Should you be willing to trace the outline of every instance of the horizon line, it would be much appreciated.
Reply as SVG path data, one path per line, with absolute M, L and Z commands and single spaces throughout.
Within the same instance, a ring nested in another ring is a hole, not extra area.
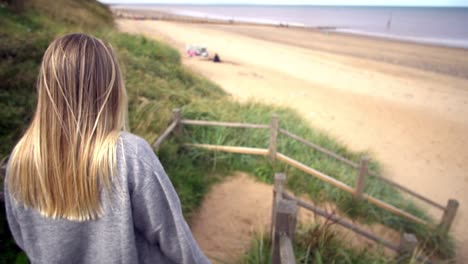
M 405 5 L 369 5 L 349 4 L 345 5 L 337 4 L 280 4 L 255 3 L 180 3 L 158 2 L 151 3 L 145 2 L 127 2 L 129 3 L 121 2 L 104 2 L 100 1 L 102 4 L 119 5 L 174 5 L 172 6 L 179 5 L 186 5 L 209 6 L 217 5 L 228 6 L 237 6 L 241 5 L 254 6 L 306 6 L 329 7 L 422 7 L 435 8 L 439 7 L 452 8 L 468 8 L 468 4 L 466 5 Z

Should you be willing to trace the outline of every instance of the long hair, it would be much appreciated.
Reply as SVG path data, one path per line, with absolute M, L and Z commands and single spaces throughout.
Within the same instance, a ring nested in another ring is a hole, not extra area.
M 117 59 L 111 47 L 99 39 L 83 34 L 69 34 L 54 40 L 44 54 L 37 82 L 38 97 L 37 108 L 31 124 L 12 152 L 7 181 L 9 192 L 16 201 L 23 203 L 25 207 L 37 209 L 42 215 L 47 217 L 83 221 L 100 217 L 103 212 L 101 202 L 101 191 L 110 191 L 112 187 L 112 177 L 116 169 L 116 146 L 120 131 L 125 129 L 127 113 L 127 95 Z

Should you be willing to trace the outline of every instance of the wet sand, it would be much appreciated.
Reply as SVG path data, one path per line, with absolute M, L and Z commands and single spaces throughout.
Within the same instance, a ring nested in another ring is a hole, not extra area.
M 459 263 L 468 258 L 468 229 L 463 228 L 468 216 L 468 50 L 428 46 L 299 29 L 244 25 L 222 25 L 150 21 L 116 20 L 122 31 L 142 34 L 165 41 L 182 51 L 187 44 L 199 44 L 207 46 L 210 52 L 219 54 L 224 63 L 216 64 L 205 60 L 183 57 L 184 64 L 219 84 L 236 99 L 243 100 L 253 99 L 292 107 L 298 110 L 311 125 L 325 130 L 355 150 L 369 150 L 384 164 L 384 175 L 442 204 L 452 197 L 460 202 L 460 208 L 452 230 L 459 243 Z M 429 211 L 439 220 L 441 212 L 434 209 Z

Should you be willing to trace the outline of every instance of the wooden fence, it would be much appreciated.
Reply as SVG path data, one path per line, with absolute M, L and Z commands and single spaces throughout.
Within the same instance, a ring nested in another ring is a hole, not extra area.
M 173 109 L 173 121 L 160 137 L 154 142 L 153 146 L 157 149 L 173 130 L 176 135 L 181 135 L 183 127 L 187 125 L 196 126 L 210 126 L 240 128 L 261 129 L 269 129 L 270 133 L 269 145 L 268 148 L 255 148 L 235 146 L 228 146 L 201 144 L 186 144 L 187 146 L 216 151 L 220 151 L 234 153 L 268 156 L 273 160 L 281 161 L 312 176 L 353 195 L 356 201 L 365 200 L 373 204 L 378 207 L 416 223 L 422 224 L 435 229 L 434 225 L 422 219 L 394 206 L 369 195 L 363 192 L 367 176 L 372 176 L 434 207 L 443 211 L 439 226 L 447 231 L 449 231 L 455 217 L 459 205 L 458 201 L 451 199 L 448 202 L 446 207 L 405 187 L 389 179 L 383 177 L 374 172 L 368 170 L 368 159 L 362 156 L 360 164 L 356 163 L 313 143 L 306 140 L 288 131 L 281 129 L 279 125 L 279 119 L 277 115 L 272 116 L 271 125 L 261 124 L 237 123 L 196 120 L 191 120 L 183 119 L 179 109 Z M 354 188 L 334 178 L 297 161 L 277 151 L 277 139 L 279 134 L 284 135 L 333 158 L 351 167 L 360 170 Z
M 272 249 L 272 264 L 295 264 L 295 257 L 293 247 L 297 218 L 298 207 L 301 207 L 329 220 L 333 223 L 339 225 L 352 231 L 358 235 L 362 236 L 387 248 L 397 253 L 400 257 L 408 258 L 412 256 L 417 246 L 418 242 L 417 238 L 412 234 L 404 233 L 400 238 L 400 244 L 395 244 L 365 230 L 333 214 L 331 214 L 301 199 L 289 194 L 285 191 L 286 175 L 281 173 L 276 173 L 274 179 L 273 201 L 271 227 Z M 416 256 L 417 260 L 424 263 L 431 263 L 421 256 Z
M 365 200 L 383 209 L 417 223 L 431 227 L 435 227 L 426 221 L 405 211 L 369 195 L 363 192 L 367 176 L 372 176 L 430 205 L 443 211 L 439 226 L 447 231 L 449 231 L 455 217 L 459 205 L 458 201 L 451 199 L 448 202 L 446 207 L 409 189 L 379 175 L 374 172 L 368 170 L 368 159 L 364 156 L 359 164 L 356 163 L 302 138 L 288 131 L 281 129 L 279 125 L 279 118 L 274 114 L 272 118 L 271 124 L 255 124 L 191 120 L 182 119 L 181 111 L 178 109 L 173 109 L 173 120 L 169 126 L 152 145 L 157 149 L 168 136 L 173 133 L 177 136 L 182 135 L 182 129 L 184 125 L 200 126 L 214 126 L 240 128 L 261 129 L 270 129 L 270 138 L 268 148 L 255 148 L 235 146 L 226 146 L 202 144 L 186 144 L 187 146 L 217 151 L 221 151 L 233 153 L 268 156 L 273 160 L 281 161 L 327 183 L 353 195 L 356 201 Z M 277 139 L 279 134 L 286 136 L 333 158 L 341 162 L 359 170 L 355 187 L 352 187 L 334 178 L 297 161 L 277 151 Z M 3 194 L 0 190 L 0 201 L 3 200 Z

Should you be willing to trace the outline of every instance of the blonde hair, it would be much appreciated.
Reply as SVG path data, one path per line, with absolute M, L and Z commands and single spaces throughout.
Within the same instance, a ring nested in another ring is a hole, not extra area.
M 9 169 L 8 184 L 9 191 L 14 199 L 23 203 L 27 207 L 36 209 L 46 217 L 83 221 L 100 217 L 103 212 L 101 205 L 101 190 L 109 191 L 112 187 L 111 180 L 116 168 L 116 145 L 120 130 L 125 129 L 127 110 L 127 97 L 118 62 L 112 48 L 99 39 L 83 34 L 69 34 L 54 40 L 44 54 L 37 83 L 38 95 L 37 108 L 31 124 L 12 152 Z

